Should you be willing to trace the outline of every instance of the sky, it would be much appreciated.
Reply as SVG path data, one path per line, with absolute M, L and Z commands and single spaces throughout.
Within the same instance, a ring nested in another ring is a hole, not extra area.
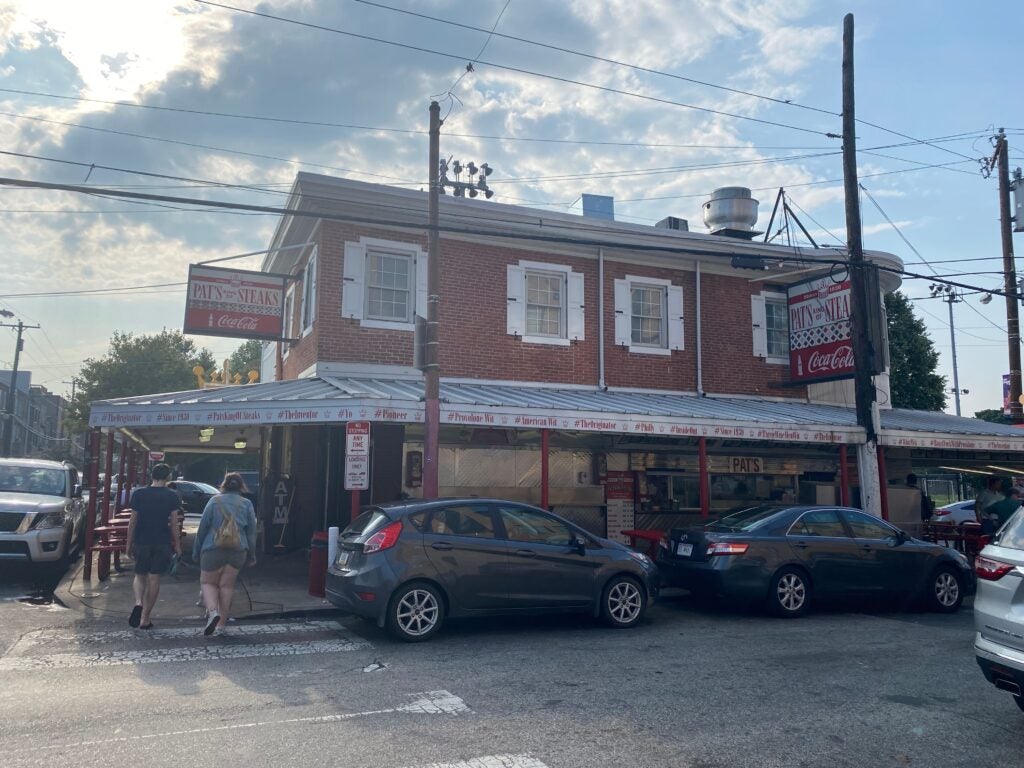
M 235 10 L 193 0 L 0 0 L 0 176 L 280 206 L 296 173 L 302 170 L 420 189 L 426 180 L 428 104 L 442 102 L 442 156 L 490 163 L 496 201 L 578 213 L 581 193 L 613 195 L 617 219 L 650 224 L 668 215 L 689 219 L 691 230 L 702 231 L 701 204 L 716 187 L 739 185 L 754 188 L 765 228 L 779 185 L 818 242 L 836 244 L 845 234 L 840 144 L 825 134 L 840 132 L 842 27 L 847 11 L 855 15 L 858 145 L 866 248 L 895 252 L 912 272 L 948 276 L 981 290 L 1002 288 L 997 182 L 980 173 L 998 127 L 1007 131 L 1012 168 L 1024 164 L 1024 103 L 1020 98 L 1019 34 L 1024 27 L 1024 4 L 1017 1 L 960 3 L 878 0 L 336 0 L 234 0 Z M 133 202 L 100 196 L 0 186 L 0 308 L 41 329 L 27 331 L 21 366 L 33 371 L 33 382 L 64 393 L 85 359 L 104 355 L 114 331 L 144 333 L 181 327 L 188 264 L 267 248 L 277 217 Z M 984 293 L 967 290 L 953 310 L 963 414 L 1001 406 L 1001 375 L 1009 370 L 1003 297 L 981 304 Z M 953 380 L 948 306 L 930 294 L 929 280 L 913 279 L 903 284 L 941 356 L 939 372 Z M 242 341 L 195 337 L 222 360 Z M 14 333 L 0 328 L 0 369 L 10 366 Z M 260 256 L 233 263 L 258 269 Z

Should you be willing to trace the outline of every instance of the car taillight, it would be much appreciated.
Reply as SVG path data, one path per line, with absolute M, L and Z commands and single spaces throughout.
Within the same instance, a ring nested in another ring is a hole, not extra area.
M 721 542 L 716 542 L 709 545 L 706 552 L 706 556 L 723 555 L 743 555 L 748 549 L 749 545 L 745 543 Z
M 953 510 L 947 510 L 939 509 L 934 512 L 935 517 L 943 516 L 947 516 L 951 514 Z
M 990 581 L 997 581 L 1014 569 L 1013 565 L 1005 563 L 985 557 L 977 556 L 975 560 L 975 573 L 978 578 Z
M 401 521 L 396 521 L 388 525 L 370 537 L 363 545 L 363 554 L 368 554 L 384 550 L 392 547 L 396 544 L 402 529 L 402 525 Z

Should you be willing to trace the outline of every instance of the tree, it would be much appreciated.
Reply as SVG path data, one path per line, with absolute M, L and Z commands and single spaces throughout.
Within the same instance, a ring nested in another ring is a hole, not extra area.
M 78 375 L 78 388 L 74 400 L 70 403 L 65 422 L 71 432 L 86 430 L 88 426 L 89 403 L 98 400 L 194 389 L 197 385 L 192 368 L 199 365 L 209 372 L 215 365 L 212 354 L 185 337 L 182 333 L 165 329 L 162 333 L 137 336 L 130 333 L 114 332 L 108 353 L 100 359 L 87 359 Z
M 247 340 L 229 357 L 229 367 L 232 375 L 241 374 L 243 384 L 247 382 L 247 375 L 251 370 L 260 371 L 262 355 L 262 343 L 257 340 Z
M 975 418 L 989 422 L 1003 424 L 1013 424 L 1012 420 L 1008 417 L 1004 415 L 1002 409 L 984 409 L 975 413 Z
M 885 295 L 890 362 L 890 380 L 891 398 L 893 407 L 935 411 L 943 410 L 946 405 L 946 379 L 935 372 L 938 364 L 939 356 L 927 334 L 925 323 L 914 315 L 909 299 L 899 292 Z

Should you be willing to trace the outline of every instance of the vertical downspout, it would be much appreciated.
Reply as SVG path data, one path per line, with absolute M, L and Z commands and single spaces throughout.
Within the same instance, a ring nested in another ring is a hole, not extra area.
M 705 395 L 703 387 L 702 370 L 702 319 L 701 296 L 701 263 L 698 259 L 696 263 L 696 271 L 695 275 L 696 287 L 696 303 L 695 307 L 696 313 L 696 390 L 698 395 L 702 397 Z
M 598 356 L 599 378 L 598 386 L 602 391 L 607 388 L 605 378 L 605 362 L 604 357 L 605 339 L 604 324 L 605 320 L 604 311 L 604 248 L 598 248 L 598 301 L 597 307 L 598 315 Z

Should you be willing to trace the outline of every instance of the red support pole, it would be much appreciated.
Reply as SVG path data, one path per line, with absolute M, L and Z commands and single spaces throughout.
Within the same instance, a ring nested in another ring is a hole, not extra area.
M 880 492 L 880 498 L 882 519 L 888 521 L 889 519 L 889 514 L 887 488 L 888 482 L 885 461 L 884 448 L 880 443 L 877 447 L 877 456 Z
M 139 454 L 138 450 L 133 445 L 129 450 L 127 474 L 124 481 L 125 485 L 125 491 L 123 495 L 124 502 L 130 506 L 129 500 L 130 500 L 132 491 L 136 481 L 137 461 Z
M 349 524 L 360 514 L 360 490 L 354 488 L 351 492 L 351 507 Z
M 840 493 L 840 502 L 842 506 L 850 506 L 849 473 L 847 454 L 847 449 L 845 444 L 839 445 L 839 465 Z
M 115 436 L 114 431 L 110 431 L 107 436 L 105 462 L 105 473 L 104 492 L 102 501 L 101 518 L 104 527 L 109 526 L 111 518 L 111 493 Z M 111 555 L 110 551 L 101 551 L 98 558 L 97 571 L 98 578 L 102 581 L 108 578 L 110 573 Z
M 541 501 L 540 506 L 547 510 L 549 507 L 549 441 L 550 431 L 545 428 L 541 430 Z
M 84 580 L 90 580 L 92 573 L 94 539 L 96 535 L 94 531 L 98 496 L 98 475 L 100 440 L 100 428 L 94 428 L 89 431 L 87 440 L 88 464 L 86 471 L 87 475 L 84 485 L 90 489 L 86 518 L 85 545 L 83 576 Z
M 126 485 L 127 455 L 129 450 L 127 437 L 122 435 L 120 443 L 119 477 L 117 498 L 115 500 L 115 513 L 119 513 L 122 508 L 122 500 L 124 496 Z
M 701 517 L 707 517 L 710 515 L 710 487 L 708 469 L 706 442 L 706 437 L 698 437 L 698 444 L 699 476 L 699 494 Z

